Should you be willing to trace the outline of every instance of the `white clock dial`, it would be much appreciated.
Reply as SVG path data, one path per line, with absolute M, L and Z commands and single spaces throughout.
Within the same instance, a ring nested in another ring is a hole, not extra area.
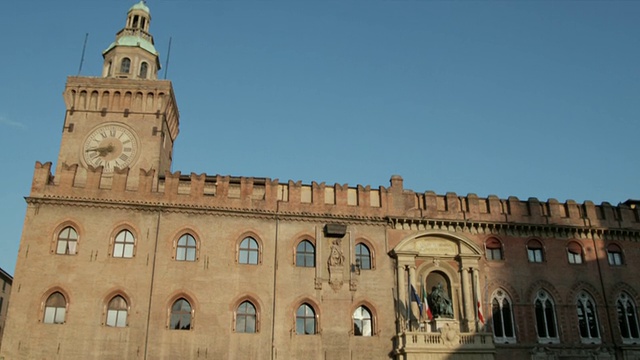
M 138 153 L 138 142 L 133 132 L 122 126 L 114 124 L 111 124 L 102 126 L 91 132 L 84 142 L 83 151 L 83 157 L 86 163 L 94 167 L 103 166 L 103 173 L 112 173 L 116 167 L 121 169 L 129 166 L 135 159 Z

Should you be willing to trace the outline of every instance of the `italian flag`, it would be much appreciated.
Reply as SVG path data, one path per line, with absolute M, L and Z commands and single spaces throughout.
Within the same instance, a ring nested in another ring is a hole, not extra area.
M 429 321 L 433 320 L 433 316 L 431 311 L 429 307 L 426 290 L 423 285 L 422 289 L 423 305 L 423 315 L 424 313 L 427 317 Z

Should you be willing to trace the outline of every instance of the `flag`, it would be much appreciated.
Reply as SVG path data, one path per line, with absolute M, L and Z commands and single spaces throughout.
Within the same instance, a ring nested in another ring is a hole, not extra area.
M 426 290 L 423 286 L 422 289 L 422 296 L 423 314 L 427 317 L 429 321 L 433 320 L 433 315 L 429 307 Z
M 478 318 L 484 325 L 485 321 L 484 316 L 483 316 L 481 307 L 481 303 L 479 297 L 478 298 L 477 302 L 478 312 Z
M 422 304 L 420 298 L 417 293 L 413 285 L 411 285 L 411 291 L 412 301 L 415 301 L 418 305 L 419 310 L 421 317 L 422 315 Z

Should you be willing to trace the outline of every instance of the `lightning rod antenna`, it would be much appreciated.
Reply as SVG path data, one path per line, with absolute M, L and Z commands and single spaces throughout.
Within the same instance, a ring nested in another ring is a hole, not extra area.
M 87 42 L 89 34 L 87 33 L 86 32 L 85 37 L 82 51 L 81 58 L 79 66 L 78 75 L 80 75 L 82 69 L 85 53 Z
M 166 81 L 167 77 L 169 62 L 170 54 L 172 38 L 171 36 L 169 39 L 169 41 L 167 55 L 165 66 L 164 78 Z

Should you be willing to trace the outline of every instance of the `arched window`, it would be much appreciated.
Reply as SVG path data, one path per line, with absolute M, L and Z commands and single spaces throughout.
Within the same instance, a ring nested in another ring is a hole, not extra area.
M 296 266 L 301 267 L 315 267 L 315 247 L 311 242 L 307 240 L 303 240 L 297 245 L 296 250 Z
M 43 322 L 47 324 L 63 324 L 65 321 L 66 311 L 66 307 L 67 303 L 65 297 L 59 292 L 55 292 L 46 299 L 45 305 Z
M 131 60 L 130 59 L 125 57 L 125 58 L 122 59 L 120 68 L 120 72 L 123 73 L 129 73 L 130 71 Z
M 56 254 L 75 255 L 77 250 L 78 235 L 75 229 L 69 226 L 64 228 L 58 235 L 56 250 Z
M 256 333 L 256 323 L 257 315 L 255 306 L 249 301 L 245 301 L 237 308 L 236 315 L 236 332 L 243 333 Z
M 170 329 L 175 330 L 191 330 L 192 314 L 192 308 L 189 302 L 185 298 L 181 298 L 175 301 L 171 309 L 170 324 Z
M 583 342 L 591 342 L 595 339 L 599 340 L 600 336 L 599 331 L 596 311 L 594 303 L 591 297 L 586 292 L 582 291 L 578 294 L 577 305 L 577 311 L 580 334 Z
M 146 79 L 147 77 L 148 67 L 148 63 L 146 62 L 142 62 L 140 66 L 139 77 L 142 79 Z
M 316 319 L 315 312 L 311 306 L 305 303 L 298 308 L 296 312 L 296 333 L 300 335 L 307 335 L 316 333 Z
M 570 264 L 581 264 L 583 263 L 582 254 L 582 247 L 576 242 L 571 241 L 568 245 L 567 248 L 567 252 L 568 260 Z
M 543 247 L 541 243 L 539 241 L 535 240 L 530 240 L 527 244 L 527 250 L 528 258 L 529 262 L 536 263 L 542 263 L 544 260 Z
M 132 233 L 128 230 L 121 230 L 117 235 L 114 242 L 113 257 L 122 258 L 132 258 L 134 254 L 135 239 Z
M 486 248 L 486 256 L 487 260 L 503 260 L 503 257 L 502 244 L 498 239 L 494 238 L 489 238 L 486 242 L 485 244 Z
M 607 247 L 607 251 L 608 261 L 610 265 L 615 266 L 619 266 L 623 265 L 624 261 L 623 262 L 622 249 L 616 244 L 609 244 Z
M 637 313 L 635 305 L 629 296 L 625 293 L 621 293 L 616 303 L 617 309 L 618 319 L 621 335 L 624 340 L 636 340 L 640 339 L 640 331 L 638 323 Z
M 177 243 L 176 254 L 176 260 L 181 261 L 196 261 L 196 249 L 197 251 L 196 241 L 192 235 L 188 234 L 183 234 L 179 239 Z
M 107 307 L 107 312 L 106 325 L 112 327 L 127 327 L 128 305 L 125 299 L 121 296 L 117 295 L 110 300 Z
M 535 309 L 537 334 L 539 342 L 558 342 L 559 338 L 558 337 L 556 319 L 554 304 L 551 298 L 547 292 L 543 290 L 539 290 L 534 303 Z
M 259 258 L 259 247 L 257 241 L 251 237 L 247 237 L 240 243 L 239 254 L 238 262 L 242 264 L 258 264 Z
M 371 254 L 369 249 L 366 245 L 362 243 L 358 243 L 355 247 L 355 257 L 356 265 L 362 270 L 369 270 L 372 268 L 371 263 Z
M 372 316 L 370 311 L 367 307 L 363 306 L 359 306 L 353 313 L 353 331 L 355 336 L 372 336 L 373 332 L 373 325 Z
M 513 310 L 511 300 L 505 291 L 499 288 L 494 294 L 492 298 L 492 318 L 494 339 L 498 343 L 516 343 L 513 317 Z

